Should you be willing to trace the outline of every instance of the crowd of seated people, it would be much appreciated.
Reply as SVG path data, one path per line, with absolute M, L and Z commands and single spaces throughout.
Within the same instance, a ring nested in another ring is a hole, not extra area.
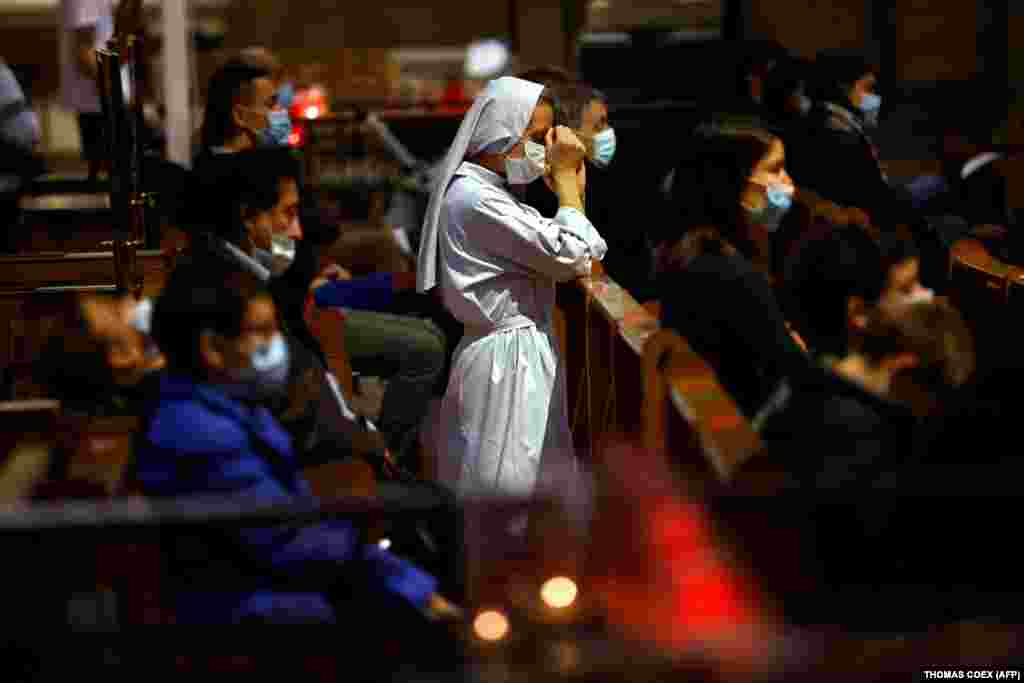
M 580 202 L 593 227 L 608 238 L 608 273 L 641 297 L 659 299 L 662 326 L 675 330 L 703 357 L 766 445 L 762 455 L 787 473 L 782 490 L 812 500 L 840 492 L 860 507 L 848 516 L 800 513 L 786 518 L 807 542 L 799 561 L 812 565 L 821 584 L 804 596 L 787 594 L 794 622 L 843 621 L 874 632 L 889 629 L 891 610 L 919 617 L 897 620 L 900 628 L 919 628 L 929 620 L 1007 616 L 1016 604 L 957 602 L 946 611 L 926 609 L 936 595 L 918 593 L 897 606 L 895 586 L 916 580 L 933 587 L 949 580 L 909 554 L 924 549 L 908 505 L 890 505 L 891 529 L 866 507 L 876 493 L 910 493 L 935 476 L 950 490 L 962 475 L 974 492 L 989 478 L 1014 472 L 1009 462 L 950 457 L 940 434 L 959 444 L 979 423 L 970 392 L 977 362 L 971 330 L 943 294 L 942 262 L 954 240 L 975 235 L 1002 249 L 1014 231 L 990 130 L 972 120 L 944 122 L 943 174 L 903 186 L 891 181 L 873 137 L 881 110 L 877 68 L 858 56 L 825 52 L 812 63 L 766 43 L 745 62 L 741 96 L 688 135 L 673 168 L 659 226 L 634 226 L 614 190 L 616 137 L 605 96 L 569 74 L 546 68 L 521 75 L 540 84 L 552 118 L 546 130 L 568 128 L 581 145 Z M 61 337 L 51 340 L 41 365 L 47 385 L 69 408 L 97 412 L 135 406 L 143 417 L 132 470 L 144 494 L 154 496 L 212 494 L 263 501 L 312 499 L 301 469 L 348 458 L 362 458 L 384 472 L 398 464 L 421 473 L 419 434 L 431 400 L 444 392 L 458 329 L 436 298 L 412 293 L 411 274 L 384 272 L 356 279 L 328 257 L 339 231 L 319 218 L 299 163 L 285 147 L 290 128 L 274 66 L 265 53 L 249 51 L 226 62 L 211 79 L 199 156 L 177 221 L 190 238 L 157 300 L 83 297 Z M 178 617 L 190 622 L 337 622 L 353 599 L 442 616 L 457 614 L 429 573 L 376 547 L 362 545 L 352 524 L 333 523 L 182 539 Z M 355 370 L 389 380 L 378 425 L 353 414 L 304 315 L 310 304 L 344 309 L 346 350 Z M 549 176 L 512 191 L 516 199 L 549 218 L 559 212 L 559 197 Z M 984 584 L 988 563 L 976 563 L 970 579 Z M 502 152 L 493 152 L 496 184 L 502 180 Z

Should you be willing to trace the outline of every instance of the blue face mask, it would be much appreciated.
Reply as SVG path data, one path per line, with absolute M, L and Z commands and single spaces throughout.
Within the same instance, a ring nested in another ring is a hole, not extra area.
M 617 140 L 615 132 L 613 128 L 608 128 L 595 135 L 593 139 L 594 150 L 593 155 L 593 162 L 599 167 L 604 168 L 608 167 L 614 158 L 617 146 Z
M 264 146 L 271 147 L 278 147 L 287 146 L 292 132 L 292 126 L 290 117 L 287 110 L 283 109 L 272 109 L 268 115 L 268 126 L 261 132 L 261 142 Z
M 764 207 L 757 209 L 745 209 L 752 223 L 763 226 L 770 232 L 777 231 L 783 219 L 792 207 L 793 197 L 793 187 L 779 183 L 774 183 L 766 187 L 766 195 L 767 201 Z
M 287 386 L 290 367 L 290 355 L 288 345 L 282 334 L 277 332 L 269 343 L 261 345 L 250 355 L 250 367 L 233 371 L 231 381 L 220 387 L 230 396 L 239 399 L 257 400 L 266 397 L 283 393 Z
M 864 120 L 868 125 L 873 127 L 877 126 L 880 111 L 882 103 L 882 99 L 879 95 L 872 93 L 868 93 L 863 96 L 859 107 L 863 115 Z

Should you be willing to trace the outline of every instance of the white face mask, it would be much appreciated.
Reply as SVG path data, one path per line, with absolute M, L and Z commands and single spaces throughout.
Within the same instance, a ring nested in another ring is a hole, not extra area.
M 295 240 L 285 235 L 276 233 L 272 235 L 271 251 L 272 255 L 286 259 L 289 261 L 293 261 L 295 257 L 296 245 Z
M 151 324 L 153 312 L 153 301 L 149 298 L 144 298 L 135 306 L 130 323 L 132 327 L 144 337 L 145 341 L 145 355 L 148 361 L 160 356 L 160 350 L 151 338 Z
M 917 286 L 910 294 L 900 295 L 898 301 L 900 305 L 909 306 L 921 303 L 931 303 L 934 299 L 934 290 L 920 286 Z
M 510 184 L 517 185 L 527 185 L 541 178 L 546 172 L 546 157 L 547 151 L 545 146 L 528 139 L 524 144 L 525 155 L 519 159 L 506 157 L 505 163 L 507 179 Z

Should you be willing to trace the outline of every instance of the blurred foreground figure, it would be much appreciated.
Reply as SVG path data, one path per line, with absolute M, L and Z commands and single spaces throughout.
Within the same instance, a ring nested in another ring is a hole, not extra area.
M 774 670 L 782 642 L 779 629 L 755 587 L 755 582 L 722 552 L 706 509 L 697 501 L 684 496 L 663 455 L 624 445 L 604 451 L 598 480 L 599 493 L 591 532 L 594 540 L 591 556 L 592 590 L 611 627 L 628 640 L 652 644 L 671 658 L 711 660 L 724 674 Z

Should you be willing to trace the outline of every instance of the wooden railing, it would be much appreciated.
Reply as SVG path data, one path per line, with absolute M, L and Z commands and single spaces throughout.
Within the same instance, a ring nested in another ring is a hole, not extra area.
M 659 321 L 643 306 L 597 267 L 593 275 L 559 287 L 555 322 L 567 371 L 569 417 L 577 450 L 585 460 L 609 440 L 625 438 L 650 448 L 665 450 L 677 466 L 697 477 L 708 477 L 720 481 L 730 481 L 737 468 L 761 450 L 761 440 L 718 381 L 709 365 L 675 332 L 660 329 Z

